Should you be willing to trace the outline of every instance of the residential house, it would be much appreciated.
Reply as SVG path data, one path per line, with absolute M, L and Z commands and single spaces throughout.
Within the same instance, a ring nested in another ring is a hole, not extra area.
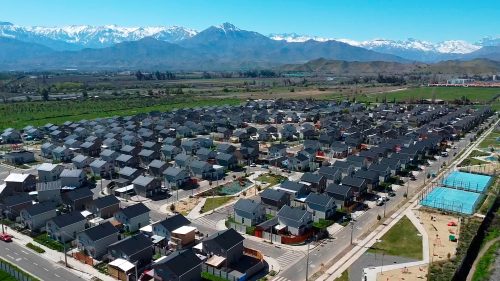
M 314 174 L 309 172 L 305 172 L 300 179 L 301 182 L 304 182 L 310 184 L 310 186 L 311 190 L 316 192 L 321 193 L 325 190 L 327 182 L 327 178 L 324 176 L 320 174 Z
M 367 181 L 364 179 L 351 176 L 342 179 L 341 183 L 343 184 L 341 185 L 347 185 L 353 187 L 353 190 L 355 195 L 359 200 L 367 191 Z
M 342 171 L 340 168 L 336 168 L 329 166 L 323 166 L 318 170 L 318 174 L 326 178 L 327 179 L 327 183 L 338 183 L 341 181 L 342 177 Z
M 248 226 L 253 226 L 258 224 L 265 220 L 265 206 L 253 200 L 247 199 L 239 199 L 234 206 L 234 218 L 235 222 Z
M 17 194 L 5 197 L 0 200 L 1 214 L 13 221 L 16 221 L 16 218 L 20 216 L 20 211 L 29 207 L 33 204 L 32 199 L 27 193 L 19 193 Z
M 335 213 L 337 207 L 333 198 L 325 194 L 311 193 L 305 198 L 306 210 L 312 214 L 313 218 L 317 223 L 320 219 L 330 219 Z
M 227 264 L 233 264 L 238 262 L 243 254 L 244 245 L 243 245 L 244 237 L 237 232 L 233 229 L 227 229 L 215 233 L 204 239 L 202 246 L 202 251 L 210 256 L 217 256 L 222 257 L 226 260 Z
M 54 240 L 64 243 L 76 239 L 76 234 L 86 229 L 85 228 L 86 220 L 84 216 L 78 211 L 75 211 L 70 213 L 57 216 L 47 221 L 46 226 L 46 230 L 49 237 Z
M 93 200 L 93 192 L 88 188 L 81 188 L 63 193 L 63 196 L 62 196 L 64 204 L 72 211 L 82 211 L 86 209 L 90 205 Z
M 118 168 L 123 168 L 127 166 L 137 168 L 139 165 L 139 158 L 136 156 L 125 154 L 121 154 L 116 158 L 115 163 Z
M 27 174 L 11 173 L 4 179 L 5 186 L 5 190 L 10 191 L 7 193 L 21 192 L 25 192 L 34 191 L 36 186 L 36 177 L 33 175 L 26 173 Z
M 132 183 L 136 194 L 143 197 L 149 197 L 153 196 L 157 194 L 161 191 L 161 182 L 159 179 L 149 176 L 140 176 L 133 180 Z
M 172 236 L 172 232 L 184 226 L 191 224 L 191 222 L 181 214 L 176 214 L 163 220 L 155 223 L 152 226 L 152 231 L 153 235 L 164 237 L 169 241 Z
M 15 151 L 11 151 L 4 154 L 3 157 L 6 162 L 11 164 L 14 165 L 20 165 L 35 162 L 34 152 L 30 151 L 22 150 L 17 150 Z
M 137 263 L 137 266 L 140 267 L 144 266 L 150 263 L 151 260 L 154 253 L 153 244 L 151 239 L 142 234 L 136 234 L 136 235 L 128 237 L 122 240 L 120 240 L 108 246 L 108 253 L 112 259 L 124 259 L 132 264 Z
M 95 259 L 99 259 L 107 253 L 108 246 L 118 241 L 119 235 L 119 231 L 109 222 L 105 222 L 92 227 L 87 229 L 77 234 L 76 240 L 78 249 L 83 251 L 86 255 L 90 256 Z
M 47 158 L 51 159 L 52 157 L 52 152 L 57 146 L 51 143 L 47 142 L 43 144 L 42 143 L 41 150 L 41 156 Z
M 216 157 L 217 164 L 222 166 L 228 169 L 232 169 L 236 167 L 237 163 L 237 160 L 234 154 L 222 153 L 218 153 Z
M 164 158 L 166 161 L 170 161 L 175 159 L 176 156 L 182 152 L 181 148 L 177 147 L 179 146 L 169 145 L 164 145 L 161 150 L 164 156 Z
M 193 250 L 189 249 L 188 250 L 176 251 L 160 261 L 153 264 L 152 266 L 154 274 L 154 280 L 166 280 L 189 281 L 201 281 L 202 265 L 202 260 L 195 254 Z
M 105 161 L 101 159 L 96 159 L 89 165 L 92 173 L 94 176 L 98 176 L 103 178 L 108 177 L 106 178 L 110 178 L 114 172 L 114 164 L 110 162 Z
M 281 190 L 289 194 L 290 195 L 290 199 L 292 200 L 296 198 L 305 198 L 308 194 L 310 191 L 307 185 L 297 182 L 286 180 L 284 180 L 277 189 Z
M 149 214 L 150 210 L 143 203 L 139 203 L 137 204 L 131 205 L 122 209 L 114 214 L 114 219 L 119 222 L 124 226 L 124 230 L 132 233 L 138 231 L 140 228 L 149 224 Z
M 28 229 L 33 232 L 39 232 L 42 228 L 45 229 L 46 223 L 48 220 L 53 218 L 57 216 L 57 209 L 56 205 L 52 202 L 44 202 L 36 204 L 27 207 L 21 210 L 20 215 L 21 220 L 21 224 Z
M 332 183 L 327 186 L 326 190 L 326 194 L 334 199 L 336 204 L 337 205 L 343 208 L 348 207 L 353 203 L 355 198 L 354 193 L 354 188 L 350 186 L 344 185 L 340 185 Z
M 269 208 L 277 211 L 278 210 L 285 205 L 289 205 L 290 203 L 290 195 L 286 192 L 281 190 L 271 189 L 265 189 L 260 195 L 261 201 L 265 206 Z
M 151 161 L 148 167 L 148 170 L 149 174 L 155 177 L 161 177 L 163 176 L 163 172 L 168 168 L 168 164 L 166 162 L 156 159 L 152 161 Z
M 71 161 L 75 167 L 75 168 L 80 169 L 85 169 L 89 167 L 90 165 L 94 160 L 93 158 L 80 154 L 79 154 L 74 157 L 73 158 Z
M 86 178 L 86 174 L 80 169 L 65 169 L 61 172 L 60 176 L 61 186 L 64 187 L 73 187 L 78 188 L 84 186 L 87 182 Z
M 58 180 L 60 177 L 60 175 L 64 169 L 65 168 L 61 165 L 48 163 L 42 163 L 41 165 L 37 167 L 39 181 L 44 182 L 49 182 Z
M 89 211 L 93 213 L 96 217 L 99 217 L 105 219 L 112 217 L 116 213 L 120 210 L 120 201 L 113 195 L 108 195 L 106 196 L 97 198 L 91 202 L 88 208 Z
M 178 188 L 182 186 L 187 183 L 190 179 L 189 173 L 185 168 L 173 167 L 168 167 L 163 173 L 166 182 L 170 188 Z
M 301 208 L 294 208 L 286 205 L 281 208 L 277 214 L 279 225 L 279 231 L 284 231 L 289 233 L 292 235 L 299 236 L 305 234 L 312 225 L 313 221 L 311 213 Z

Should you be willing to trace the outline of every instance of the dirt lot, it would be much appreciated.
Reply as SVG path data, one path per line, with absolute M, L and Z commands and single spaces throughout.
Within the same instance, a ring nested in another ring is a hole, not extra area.
M 186 215 L 199 203 L 200 199 L 196 197 L 192 198 L 187 198 L 185 199 L 175 203 L 176 211 L 184 215 Z
M 427 232 L 429 239 L 429 244 L 431 257 L 431 261 L 439 261 L 446 260 L 455 256 L 457 242 L 453 242 L 449 240 L 449 235 L 454 235 L 459 240 L 459 221 L 458 217 L 450 215 L 445 215 L 438 213 L 422 211 L 418 211 L 418 215 Z M 448 226 L 448 222 L 455 222 L 457 226 Z
M 383 272 L 383 274 L 377 273 L 377 281 L 394 281 L 399 280 L 410 281 L 414 281 L 427 280 L 428 266 L 413 266 L 415 267 L 410 267 L 402 269 L 397 269 L 389 271 Z

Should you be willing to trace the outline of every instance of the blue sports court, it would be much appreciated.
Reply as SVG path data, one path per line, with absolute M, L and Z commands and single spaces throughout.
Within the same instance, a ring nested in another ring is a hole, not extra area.
M 466 214 L 470 215 L 473 214 L 476 208 L 476 204 L 480 201 L 481 193 L 479 193 L 462 190 L 444 187 L 436 187 L 420 202 L 423 206 L 455 212 Z

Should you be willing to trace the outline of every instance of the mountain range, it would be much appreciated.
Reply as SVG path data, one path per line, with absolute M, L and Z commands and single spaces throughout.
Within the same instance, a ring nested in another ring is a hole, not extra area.
M 179 26 L 167 27 L 163 26 L 149 27 L 123 27 L 112 25 L 103 26 L 23 27 L 6 22 L 0 22 L 0 70 L 36 70 L 74 68 L 81 69 L 128 69 L 132 68 L 151 69 L 157 68 L 183 70 L 219 70 L 261 67 L 273 67 L 277 65 L 302 63 L 319 58 L 350 61 L 381 61 L 407 63 L 415 61 L 428 62 L 456 59 L 468 60 L 478 58 L 500 60 L 500 38 L 486 38 L 474 44 L 459 40 L 441 42 L 435 44 L 414 39 L 398 41 L 390 40 L 355 41 L 346 39 L 332 39 L 291 34 L 273 34 L 266 36 L 259 33 L 240 29 L 229 23 L 210 27 L 200 32 Z

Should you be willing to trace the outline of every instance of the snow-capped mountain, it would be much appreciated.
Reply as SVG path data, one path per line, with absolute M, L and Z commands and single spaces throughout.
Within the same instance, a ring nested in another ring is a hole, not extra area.
M 274 34 L 269 34 L 268 37 L 274 40 L 283 40 L 289 42 L 304 42 L 310 40 L 312 40 L 320 42 L 324 42 L 330 40 L 334 40 L 332 39 L 323 37 L 315 36 L 300 35 L 296 33 L 288 33 L 276 34 L 272 33 Z
M 43 27 L 39 26 L 25 27 L 18 26 L 7 22 L 0 22 L 0 37 L 6 37 L 23 41 L 42 44 L 57 50 L 65 49 L 98 48 L 107 47 L 119 43 L 127 41 L 136 41 L 148 37 L 152 37 L 159 40 L 169 42 L 176 42 L 193 36 L 198 33 L 194 30 L 177 26 L 167 27 L 163 26 L 141 27 L 124 27 L 113 25 L 100 26 L 78 25 L 74 25 L 59 27 Z

